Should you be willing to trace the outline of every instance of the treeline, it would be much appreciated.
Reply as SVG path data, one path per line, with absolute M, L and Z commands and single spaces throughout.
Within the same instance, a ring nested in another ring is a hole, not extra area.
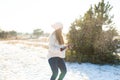
M 0 29 L 0 39 L 4 40 L 7 39 L 31 39 L 29 38 L 35 39 L 39 38 L 41 36 L 48 36 L 50 34 L 48 33 L 43 33 L 45 32 L 41 29 L 34 29 L 32 33 L 24 33 L 20 32 L 22 33 L 12 30 L 13 31 L 5 31 Z
M 75 62 L 79 62 L 79 63 L 83 62 L 87 62 L 99 64 L 104 64 L 108 63 L 113 64 L 118 63 L 120 62 L 120 58 L 116 55 L 113 54 L 114 50 L 115 52 L 115 47 L 113 39 L 114 36 L 118 35 L 118 34 L 112 22 L 113 15 L 110 15 L 110 10 L 111 12 L 112 6 L 108 3 L 110 2 L 105 3 L 104 0 L 100 0 L 102 1 L 97 4 L 94 4 L 96 5 L 90 7 L 88 11 L 86 12 L 84 16 L 77 19 L 71 24 L 69 33 L 67 35 L 68 42 L 70 45 L 71 43 L 73 47 L 67 51 L 66 57 L 66 61 Z M 109 29 L 105 31 L 103 28 L 103 25 L 107 25 L 107 26 Z
M 1 29 L 0 34 L 0 39 L 9 39 L 14 37 L 15 39 L 17 35 L 17 32 L 15 31 L 2 31 Z

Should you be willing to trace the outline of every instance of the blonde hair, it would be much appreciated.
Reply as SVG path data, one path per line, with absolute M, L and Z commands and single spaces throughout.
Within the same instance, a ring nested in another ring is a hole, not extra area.
M 57 42 L 61 45 L 65 43 L 64 42 L 62 34 L 62 30 L 60 29 L 59 29 L 55 31 L 55 35 L 57 40 L 59 41 Z

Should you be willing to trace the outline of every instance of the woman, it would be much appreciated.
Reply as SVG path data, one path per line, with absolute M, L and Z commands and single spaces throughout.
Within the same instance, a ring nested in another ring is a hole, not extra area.
M 62 30 L 63 26 L 62 24 L 58 22 L 58 23 L 53 24 L 52 27 L 56 30 L 50 35 L 49 40 L 49 46 L 48 61 L 49 63 L 52 71 L 52 75 L 50 80 L 55 80 L 57 77 L 58 73 L 58 69 L 60 69 L 61 73 L 59 76 L 58 80 L 63 80 L 64 77 L 66 73 L 67 72 L 65 63 L 63 58 L 65 58 L 65 50 L 67 47 L 68 46 L 64 46 L 64 42 L 62 34 Z

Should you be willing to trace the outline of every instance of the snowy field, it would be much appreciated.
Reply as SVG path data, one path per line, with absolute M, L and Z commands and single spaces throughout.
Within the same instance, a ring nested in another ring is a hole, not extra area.
M 30 41 L 26 41 L 23 40 L 19 41 L 0 41 L 0 80 L 50 80 L 51 72 L 46 56 L 47 54 L 47 49 L 45 48 L 47 44 L 44 43 L 44 45 L 39 45 L 42 43 L 38 42 L 37 43 Z M 66 62 L 67 69 L 67 73 L 64 80 L 120 80 L 120 65 L 118 66 L 112 65 L 114 66 L 108 65 L 98 65 L 87 63 L 77 64 L 79 63 L 72 63 Z

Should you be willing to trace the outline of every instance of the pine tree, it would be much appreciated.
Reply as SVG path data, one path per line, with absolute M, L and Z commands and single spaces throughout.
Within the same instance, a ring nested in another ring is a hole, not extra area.
M 115 35 L 117 35 L 117 33 L 115 29 L 113 28 L 111 28 L 107 31 L 106 32 L 102 30 L 102 26 L 105 24 L 106 25 L 108 25 L 112 23 L 112 20 L 113 16 L 109 15 L 110 11 L 112 8 L 109 3 L 110 2 L 104 3 L 104 0 L 100 0 L 102 1 L 97 4 L 99 5 L 94 5 L 94 7 L 91 6 L 87 12 L 86 12 L 84 16 L 77 19 L 71 24 L 71 28 L 67 36 L 68 40 L 68 43 L 70 43 L 74 44 L 72 50 L 68 50 L 66 56 L 66 60 L 71 61 L 83 62 L 100 63 L 114 63 L 114 61 L 116 58 L 112 53 L 113 50 L 111 49 L 112 45 L 112 40 Z M 113 26 L 108 26 L 111 27 Z

